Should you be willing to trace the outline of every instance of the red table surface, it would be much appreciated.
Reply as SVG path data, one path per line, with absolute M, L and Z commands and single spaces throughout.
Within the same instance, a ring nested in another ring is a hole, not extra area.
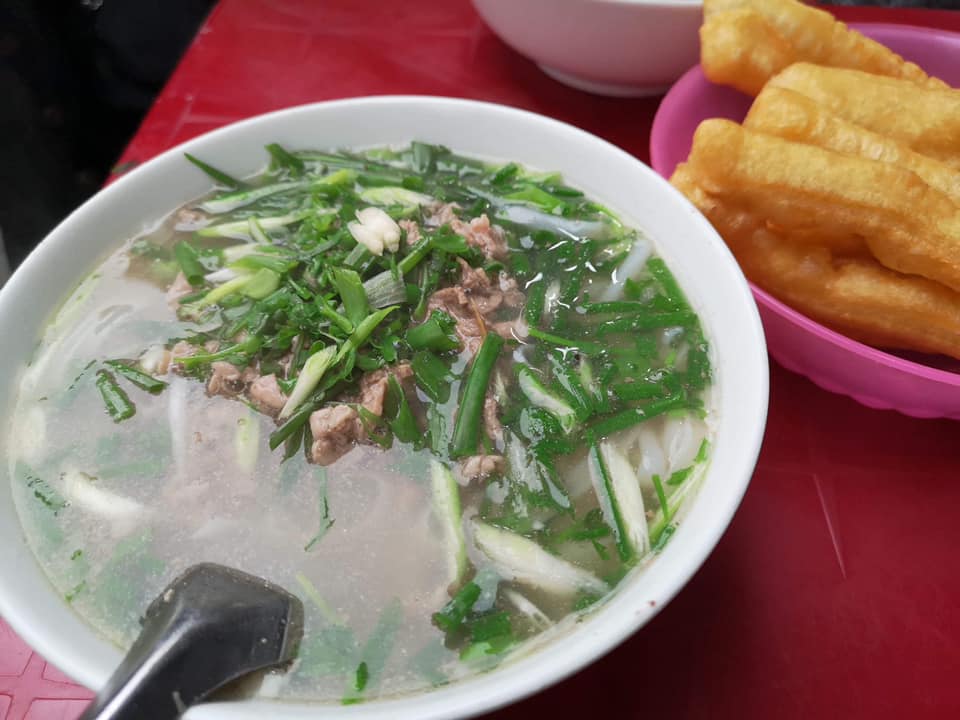
M 740 511 L 713 554 L 684 590 L 650 624 L 609 655 L 556 687 L 488 716 L 492 718 L 567 717 L 668 718 L 959 718 L 960 706 L 960 489 L 956 422 L 918 420 L 862 407 L 773 365 L 768 429 L 757 469 Z M 466 0 L 409 0 L 397 3 L 350 0 L 223 0 L 214 10 L 120 161 L 141 162 L 177 143 L 221 125 L 262 112 L 313 101 L 372 94 L 427 94 L 476 98 L 526 108 L 578 125 L 647 160 L 649 127 L 659 99 L 605 99 L 574 91 L 553 81 L 490 34 Z M 0 720 L 72 720 L 90 696 L 34 654 L 0 620 Z M 837 8 L 843 20 L 898 22 L 960 30 L 960 12 Z

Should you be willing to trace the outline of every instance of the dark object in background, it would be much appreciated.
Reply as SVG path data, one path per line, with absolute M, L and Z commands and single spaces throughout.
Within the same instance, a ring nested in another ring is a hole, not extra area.
M 235 569 L 211 563 L 202 563 L 189 568 L 166 588 L 146 610 L 140 635 L 104 687 L 79 720 L 176 720 L 191 706 L 226 684 L 255 671 L 293 661 L 302 638 L 303 608 L 300 600 L 279 586 Z
M 115 161 L 136 130 L 143 117 L 212 6 L 215 0 L 3 0 L 0 7 L 0 106 L 0 231 L 14 267 L 54 225 L 102 185 Z

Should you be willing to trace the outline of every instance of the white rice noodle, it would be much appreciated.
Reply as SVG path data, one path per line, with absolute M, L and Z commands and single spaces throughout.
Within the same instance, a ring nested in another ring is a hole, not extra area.
M 47 435 L 46 429 L 47 425 L 45 411 L 38 405 L 32 405 L 23 414 L 18 424 L 13 426 L 11 449 L 16 451 L 21 459 L 29 464 L 39 464 L 48 450 L 46 441 Z
M 573 237 L 585 237 L 597 239 L 602 239 L 606 236 L 608 227 L 606 223 L 599 221 L 592 221 L 572 220 L 545 213 L 525 205 L 517 204 L 505 204 L 498 208 L 496 217 L 515 223 L 535 228 L 561 232 Z
M 147 515 L 147 508 L 140 503 L 130 498 L 122 496 L 97 486 L 92 478 L 84 473 L 74 470 L 69 470 L 63 473 L 63 492 L 68 501 L 91 513 L 111 522 L 113 536 L 119 537 L 129 533 L 142 523 L 143 516 Z
M 187 461 L 186 440 L 188 419 L 187 418 L 187 381 L 175 377 L 171 382 L 167 392 L 168 408 L 168 420 L 170 433 L 173 464 L 175 478 L 184 479 L 187 468 Z
M 661 432 L 661 444 L 665 457 L 667 472 L 672 473 L 692 465 L 706 435 L 707 428 L 704 422 L 698 418 L 688 415 L 683 417 L 669 417 L 664 419 Z
M 600 297 L 600 301 L 605 302 L 617 300 L 622 297 L 626 280 L 636 277 L 645 266 L 652 252 L 652 246 L 649 240 L 642 238 L 638 238 L 627 256 L 613 274 L 613 280 Z
M 639 453 L 639 462 L 637 470 L 639 480 L 641 485 L 648 489 L 653 490 L 652 476 L 657 475 L 663 480 L 667 480 L 669 469 L 666 456 L 661 442 L 662 438 L 655 425 L 651 423 L 638 426 L 635 433 L 635 443 Z
M 553 623 L 548 616 L 533 603 L 517 591 L 511 588 L 504 589 L 504 595 L 518 611 L 530 619 L 533 624 L 540 630 L 544 630 L 550 627 Z

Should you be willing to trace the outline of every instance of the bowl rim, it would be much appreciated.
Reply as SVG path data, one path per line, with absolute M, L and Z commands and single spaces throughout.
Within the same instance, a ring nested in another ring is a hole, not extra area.
M 960 372 L 951 372 L 902 357 L 866 344 L 828 327 L 797 310 L 748 280 L 752 292 L 758 304 L 787 322 L 844 351 L 856 354 L 874 363 L 908 375 L 950 386 L 960 386 Z M 686 71 L 670 88 L 659 105 L 652 122 L 649 148 L 652 168 L 667 180 L 664 173 L 666 162 L 663 157 L 662 142 L 668 135 L 667 123 L 670 112 L 664 112 L 665 107 L 669 110 L 677 94 L 703 82 L 720 87 L 707 79 L 699 63 Z M 850 22 L 847 26 L 867 34 L 873 32 L 903 36 L 940 37 L 960 42 L 960 33 L 943 29 L 905 24 L 878 22 Z
M 589 146 L 643 175 L 674 209 L 671 213 L 685 218 L 697 228 L 697 233 L 724 261 L 745 336 L 751 341 L 736 362 L 756 373 L 746 390 L 750 416 L 748 425 L 737 427 L 738 447 L 727 447 L 732 475 L 718 492 L 717 504 L 707 510 L 712 521 L 700 527 L 690 527 L 686 543 L 672 542 L 663 552 L 661 566 L 670 566 L 657 601 L 639 603 L 637 582 L 627 583 L 607 597 L 602 608 L 586 617 L 576 630 L 550 643 L 550 648 L 508 663 L 509 672 L 482 673 L 434 690 L 345 707 L 307 702 L 251 700 L 240 703 L 209 703 L 191 709 L 190 718 L 213 720 L 255 719 L 265 713 L 274 718 L 298 718 L 321 709 L 332 718 L 393 718 L 415 709 L 417 718 L 432 719 L 472 716 L 520 700 L 575 673 L 619 645 L 650 620 L 684 587 L 710 555 L 729 525 L 749 485 L 763 439 L 769 395 L 768 361 L 760 314 L 738 265 L 718 234 L 689 201 L 646 164 L 610 142 L 570 124 L 529 111 L 489 102 L 436 96 L 388 95 L 342 99 L 294 106 L 251 117 L 211 131 L 165 150 L 110 184 L 70 214 L 30 254 L 20 268 L 39 266 L 51 260 L 41 257 L 54 239 L 69 235 L 73 226 L 98 206 L 122 200 L 127 187 L 185 151 L 202 153 L 204 144 L 283 117 L 363 106 L 383 111 L 392 105 L 413 103 L 424 110 L 504 114 L 510 122 L 537 124 L 572 142 Z M 69 642 L 42 627 L 21 622 L 17 608 L 22 604 L 7 589 L 10 583 L 0 583 L 0 611 L 26 642 L 87 686 L 100 686 L 107 680 L 99 670 L 93 670 L 71 650 Z M 19 269 L 0 293 L 0 306 L 15 293 L 29 293 L 32 283 Z M 691 508 L 701 508 L 705 488 L 700 488 Z M 84 620 L 76 616 L 77 627 L 93 632 Z M 565 652 L 550 651 L 563 647 Z

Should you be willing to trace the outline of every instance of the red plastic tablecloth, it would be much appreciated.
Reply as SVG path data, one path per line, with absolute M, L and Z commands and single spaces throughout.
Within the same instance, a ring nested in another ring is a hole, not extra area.
M 561 684 L 491 716 L 503 720 L 535 717 L 688 718 L 960 718 L 960 496 L 958 423 L 914 420 L 888 411 L 871 411 L 773 365 L 768 429 L 757 472 L 731 527 L 703 568 L 654 621 L 608 656 Z M 597 98 L 559 85 L 497 40 L 465 0 L 407 0 L 387 3 L 370 0 L 223 0 L 211 15 L 120 161 L 141 162 L 180 141 L 237 119 L 294 104 L 359 95 L 411 93 L 479 98 L 533 110 L 584 127 L 647 160 L 649 127 L 659 99 L 630 100 Z M 0 720 L 73 720 L 90 695 L 31 652 L 0 620 Z M 960 12 L 837 8 L 841 19 L 908 23 L 960 30 Z

